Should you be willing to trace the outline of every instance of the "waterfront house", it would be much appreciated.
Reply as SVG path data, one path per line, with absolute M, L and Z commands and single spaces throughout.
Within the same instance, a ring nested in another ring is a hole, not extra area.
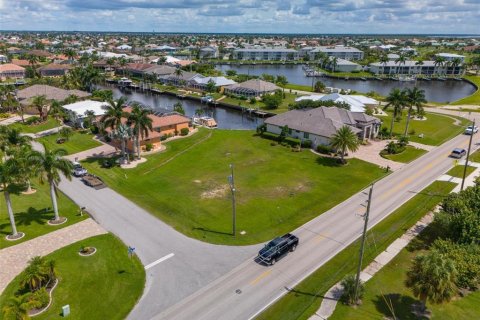
M 90 96 L 90 93 L 84 91 L 76 90 L 66 90 L 46 85 L 33 85 L 18 91 L 17 94 L 18 99 L 22 102 L 23 100 L 27 105 L 29 100 L 36 96 L 44 95 L 47 100 L 53 100 L 62 101 L 71 95 L 75 95 L 79 98 L 84 98 Z
M 72 65 L 68 64 L 58 64 L 52 63 L 45 66 L 43 66 L 39 68 L 38 69 L 39 74 L 43 77 L 60 77 L 66 75 L 73 67 Z
M 209 46 L 205 47 L 200 48 L 199 53 L 199 58 L 202 59 L 209 59 L 218 58 L 219 56 L 219 52 L 217 47 Z
M 362 60 L 364 57 L 364 52 L 356 48 L 342 45 L 336 46 L 326 46 L 318 47 L 310 51 L 309 54 L 310 60 L 315 60 L 319 54 L 325 54 L 330 57 L 334 57 L 347 60 Z
M 234 85 L 237 83 L 236 82 L 232 80 L 222 76 L 216 77 L 206 77 L 202 75 L 198 75 L 194 77 L 189 81 L 188 80 L 187 86 L 204 91 L 207 89 L 209 83 L 213 83 L 215 87 L 217 90 L 228 86 Z
M 25 68 L 19 66 L 11 63 L 8 63 L 4 64 L 0 64 L 0 80 L 3 81 L 9 79 L 23 79 L 25 76 Z
M 329 62 L 325 65 L 326 69 L 330 70 L 331 71 L 335 70 L 337 72 L 353 72 L 360 71 L 362 67 L 358 64 L 346 59 L 336 58 L 336 63 L 334 66 L 333 62 L 335 58 L 335 57 L 331 56 L 330 58 L 329 56 Z
M 443 74 L 450 75 L 461 75 L 463 71 L 463 67 L 460 65 L 454 67 L 440 64 L 436 64 L 435 61 L 423 61 L 421 64 L 417 61 L 410 60 L 403 63 L 393 61 L 389 61 L 385 63 L 378 62 L 369 64 L 369 71 L 375 74 L 398 75 L 439 75 Z
M 277 61 L 298 60 L 299 54 L 297 50 L 284 48 L 247 48 L 243 49 L 237 49 L 233 51 L 233 58 L 236 60 L 253 60 L 258 61 L 262 60 L 267 61 Z
M 331 138 L 342 126 L 349 126 L 354 133 L 362 140 L 375 138 L 378 134 L 381 123 L 379 119 L 365 114 L 361 112 L 353 112 L 345 109 L 334 107 L 320 107 L 313 109 L 292 110 L 269 118 L 265 120 L 266 127 L 266 131 L 275 134 L 280 134 L 283 127 L 288 126 L 288 135 L 286 136 L 301 140 L 311 140 L 313 149 L 320 145 L 330 145 Z
M 465 61 L 465 56 L 456 54 L 448 53 L 437 53 L 439 54 L 435 54 L 435 56 L 444 58 L 445 60 L 446 61 L 451 62 L 456 59 L 457 59 L 462 63 L 466 62 Z
M 350 105 L 350 111 L 355 112 L 365 112 L 367 108 L 375 108 L 380 106 L 380 102 L 372 98 L 360 95 L 344 95 L 337 93 L 330 93 L 332 94 L 320 95 L 322 94 L 316 95 L 302 96 L 296 99 L 296 102 L 305 100 L 320 101 L 332 101 L 338 103 L 344 103 Z
M 243 96 L 251 98 L 252 97 L 259 97 L 263 95 L 272 93 L 281 88 L 270 82 L 265 81 L 258 79 L 251 79 L 244 82 L 236 84 L 231 85 L 225 88 L 224 92 L 229 94 L 233 94 L 239 96 Z
M 85 100 L 62 106 L 62 107 L 66 112 L 70 121 L 75 125 L 83 128 L 83 122 L 87 117 L 88 119 L 87 112 L 92 112 L 95 117 L 99 117 L 104 115 L 106 108 L 108 104 L 106 102 L 102 102 L 90 100 Z

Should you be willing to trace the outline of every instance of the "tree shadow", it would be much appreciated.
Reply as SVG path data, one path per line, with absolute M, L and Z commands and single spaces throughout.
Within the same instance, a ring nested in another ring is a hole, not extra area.
M 337 158 L 326 157 L 322 157 L 320 156 L 315 159 L 316 163 L 323 166 L 332 167 L 341 167 L 346 166 L 340 162 Z
M 374 304 L 377 310 L 385 316 L 385 318 L 394 319 L 411 320 L 422 319 L 424 318 L 417 318 L 412 312 L 412 305 L 419 302 L 419 301 L 409 296 L 402 295 L 397 293 L 390 293 L 383 295 L 377 295 L 373 301 Z
M 15 214 L 16 224 L 20 226 L 28 226 L 32 224 L 32 223 L 40 225 L 44 225 L 49 220 L 53 218 L 52 212 L 51 208 L 43 208 L 39 210 L 33 207 L 29 207 L 26 212 L 20 212 Z
M 224 235 L 232 236 L 232 233 L 230 232 L 225 232 L 214 230 L 208 229 L 201 227 L 195 227 L 191 229 L 195 231 L 201 231 L 205 233 L 211 233 L 215 234 Z

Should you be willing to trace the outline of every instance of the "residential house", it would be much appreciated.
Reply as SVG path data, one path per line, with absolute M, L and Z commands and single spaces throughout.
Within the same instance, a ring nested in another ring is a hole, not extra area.
M 202 59 L 211 59 L 218 58 L 219 56 L 219 52 L 217 47 L 209 46 L 205 47 L 200 48 L 199 53 L 199 58 Z
M 62 101 L 69 97 L 69 96 L 74 95 L 81 99 L 90 96 L 90 93 L 84 91 L 76 90 L 66 90 L 47 85 L 37 85 L 39 84 L 22 89 L 17 92 L 17 97 L 21 103 L 28 104 L 31 99 L 36 96 L 44 95 L 47 100 L 53 100 Z
M 75 125 L 83 128 L 84 119 L 88 118 L 88 112 L 92 112 L 95 117 L 99 117 L 105 114 L 106 106 L 109 105 L 105 102 L 102 102 L 90 100 L 85 100 L 62 106 L 63 109 L 67 112 L 69 120 Z
M 462 63 L 466 62 L 465 61 L 465 56 L 456 54 L 448 53 L 439 53 L 434 56 L 445 58 L 445 61 L 451 62 L 456 59 L 457 59 Z
M 8 59 L 6 55 L 1 55 L 0 53 L 0 63 L 5 63 L 9 60 Z
M 298 60 L 299 56 L 298 51 L 293 49 L 281 48 L 252 48 L 248 49 L 237 49 L 233 51 L 233 58 L 236 60 L 257 60 L 277 61 Z
M 5 81 L 3 80 L 10 79 L 23 79 L 25 76 L 25 68 L 16 65 L 11 63 L 6 63 L 8 64 L 0 64 L 0 80 Z
M 296 102 L 305 100 L 320 101 L 331 101 L 335 102 L 348 104 L 350 107 L 350 111 L 355 112 L 365 112 L 367 108 L 374 108 L 379 106 L 380 102 L 372 98 L 360 95 L 344 95 L 337 93 L 333 93 L 325 95 L 316 95 L 302 96 L 296 99 Z
M 241 83 L 235 84 L 225 87 L 224 93 L 234 94 L 235 95 L 249 97 L 249 98 L 254 97 L 259 97 L 263 95 L 272 93 L 281 88 L 273 83 L 265 81 L 258 79 L 251 79 Z
M 193 78 L 188 82 L 187 81 L 187 86 L 205 91 L 207 88 L 209 83 L 213 83 L 215 87 L 217 90 L 222 88 L 236 84 L 236 82 L 230 79 L 226 78 L 222 76 L 218 77 L 206 77 L 201 75 L 197 75 L 197 76 Z
M 334 57 L 347 60 L 362 60 L 364 57 L 364 52 L 356 48 L 347 46 L 325 46 L 319 47 L 314 49 L 309 52 L 310 60 L 316 59 L 320 53 L 325 54 L 330 57 Z
M 173 74 L 159 77 L 159 81 L 160 81 L 164 84 L 168 85 L 181 86 L 185 86 L 194 78 L 198 76 L 199 76 L 199 74 L 190 72 L 182 71 L 183 72 L 179 75 Z
M 66 75 L 73 67 L 72 65 L 68 64 L 58 64 L 52 63 L 45 66 L 43 66 L 39 68 L 38 69 L 39 74 L 43 77 L 60 77 Z
M 336 57 L 330 56 L 329 59 L 330 63 L 327 63 L 325 67 L 329 70 L 334 70 L 337 72 L 352 72 L 359 71 L 363 68 L 360 65 L 349 60 L 338 58 L 336 58 L 336 63 L 334 64 L 333 62 L 335 58 Z
M 442 74 L 453 75 L 461 75 L 463 71 L 463 67 L 461 65 L 453 67 L 454 66 L 447 66 L 435 63 L 435 61 L 424 61 L 421 63 L 417 61 L 410 60 L 403 62 L 389 61 L 386 63 L 378 62 L 369 64 L 369 71 L 375 74 L 402 75 L 415 75 L 419 74 L 426 75 L 438 75 Z
M 288 135 L 286 136 L 301 140 L 311 140 L 313 149 L 320 145 L 330 145 L 332 136 L 343 126 L 348 126 L 362 140 L 375 138 L 378 134 L 381 123 L 379 119 L 365 114 L 361 112 L 353 112 L 342 108 L 332 107 L 321 107 L 313 109 L 293 110 L 269 118 L 265 120 L 267 131 L 274 134 L 280 134 L 283 127 L 288 126 Z

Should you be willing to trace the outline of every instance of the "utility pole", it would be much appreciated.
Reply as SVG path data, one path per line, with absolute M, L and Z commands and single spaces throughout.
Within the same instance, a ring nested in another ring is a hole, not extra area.
M 463 191 L 464 187 L 464 183 L 465 181 L 468 164 L 470 152 L 471 150 L 471 146 L 475 129 L 475 119 L 474 119 L 472 124 L 472 128 L 470 136 L 468 149 L 467 152 L 466 160 L 464 168 L 463 176 L 461 186 L 461 191 Z
M 369 193 L 366 212 L 364 218 L 364 225 L 362 238 L 359 257 L 359 262 L 357 270 L 355 285 L 354 296 L 355 303 L 357 303 L 358 299 L 358 289 L 360 282 L 360 275 L 362 266 L 364 251 L 364 247 L 365 243 L 368 224 L 370 210 L 371 206 L 371 202 L 373 190 L 373 185 L 372 183 Z
M 235 195 L 236 191 L 234 181 L 234 165 L 230 163 L 231 174 L 228 178 L 232 195 L 232 235 L 236 237 L 236 206 Z

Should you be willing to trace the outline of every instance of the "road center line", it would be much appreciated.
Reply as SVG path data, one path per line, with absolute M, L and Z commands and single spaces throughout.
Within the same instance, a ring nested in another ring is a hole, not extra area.
M 272 270 L 268 270 L 264 272 L 251 282 L 250 284 L 253 285 L 257 284 L 258 282 L 267 276 L 272 272 Z
M 145 270 L 147 270 L 156 265 L 174 256 L 174 253 L 171 253 L 167 255 L 149 264 L 145 266 Z

